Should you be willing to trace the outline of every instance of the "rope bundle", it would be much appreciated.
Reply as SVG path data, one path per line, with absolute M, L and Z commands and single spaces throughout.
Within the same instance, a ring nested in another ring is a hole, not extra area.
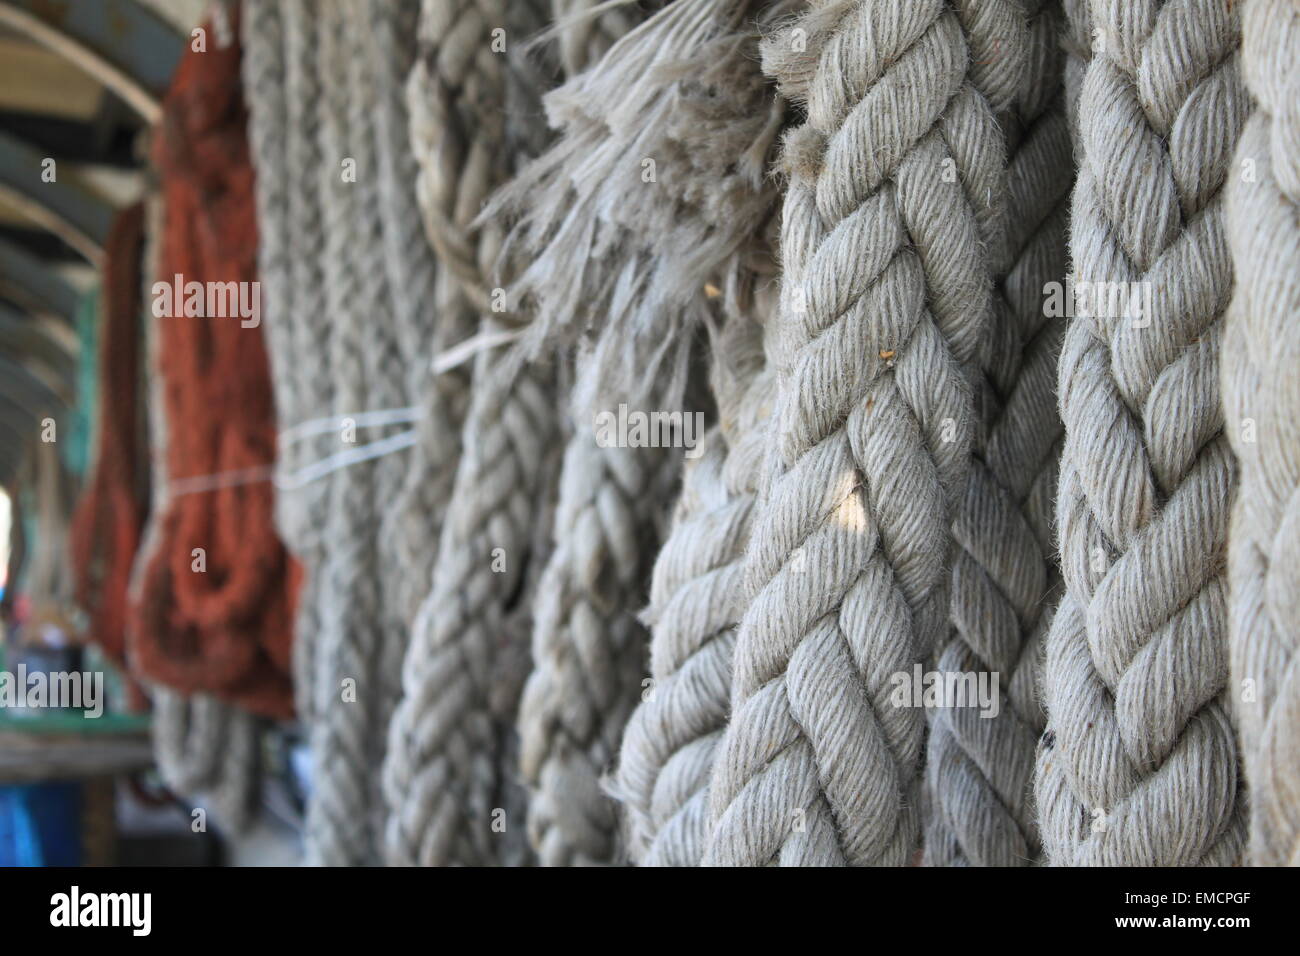
M 1047 640 L 1043 696 L 1050 721 L 1039 751 L 1036 794 L 1047 861 L 1067 865 L 1228 865 L 1241 860 L 1245 835 L 1234 729 L 1224 691 L 1228 680 L 1226 542 L 1233 469 L 1218 392 L 1223 315 L 1232 289 L 1233 269 L 1225 241 L 1222 190 L 1249 103 L 1239 72 L 1239 11 L 1209 0 L 1174 4 L 1095 1 L 1089 9 L 1097 40 L 1078 95 L 1078 138 L 1082 159 L 1074 195 L 1070 241 L 1075 281 L 1137 283 L 1150 291 L 1150 312 L 1100 305 L 1069 321 L 1059 365 L 1060 408 L 1066 429 L 1057 506 L 1065 592 Z
M 296 571 L 271 527 L 273 489 L 263 482 L 161 498 L 157 506 L 158 542 L 144 569 L 132 611 L 131 654 L 134 666 L 147 677 L 186 692 L 205 690 L 269 716 L 291 715 L 290 638 Z M 240 49 L 234 45 L 184 57 L 167 98 L 155 155 L 162 179 L 165 208 L 158 274 L 188 282 L 255 282 L 256 224 L 239 81 Z M 259 328 L 242 326 L 240 317 L 190 316 L 175 303 L 158 324 L 158 356 L 169 428 L 165 459 L 170 482 L 263 466 L 274 460 L 274 417 L 266 354 Z
M 1252 0 L 1243 10 L 1244 76 L 1259 108 L 1244 128 L 1227 182 L 1227 240 L 1236 270 L 1236 286 L 1223 337 L 1240 347 L 1224 350 L 1225 431 L 1240 462 L 1240 482 L 1232 516 L 1229 554 L 1231 679 L 1229 689 L 1240 724 L 1241 745 L 1251 807 L 1250 853 L 1254 864 L 1300 866 L 1300 693 L 1296 664 L 1296 622 L 1300 617 L 1300 562 L 1296 550 L 1300 542 L 1297 454 L 1300 443 L 1300 337 L 1294 321 L 1300 310 L 1300 44 L 1300 7 L 1275 0 Z

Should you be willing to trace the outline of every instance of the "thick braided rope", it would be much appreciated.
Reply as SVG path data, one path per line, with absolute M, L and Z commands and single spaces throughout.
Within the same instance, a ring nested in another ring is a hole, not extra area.
M 295 326 L 293 314 L 295 260 L 302 255 L 295 242 L 290 194 L 307 177 L 289 174 L 289 138 L 296 135 L 289 117 L 289 94 L 296 91 L 288 83 L 286 33 L 293 28 L 288 21 L 296 3 L 287 5 L 267 0 L 247 0 L 241 17 L 242 77 L 244 97 L 249 113 L 249 138 L 251 159 L 255 172 L 255 192 L 259 234 L 258 272 L 262 286 L 262 316 L 278 425 L 297 419 L 301 368 L 312 360 L 295 345 Z M 312 574 L 306 574 L 300 591 L 293 644 L 293 677 L 296 709 L 301 719 L 310 723 L 312 715 L 313 653 L 316 644 Z M 300 495 L 282 491 L 275 496 L 276 528 L 287 546 L 301 557 L 306 517 L 302 512 Z M 293 445 L 277 448 L 277 459 L 287 470 L 297 467 L 301 457 Z M 298 626 L 305 616 L 313 619 L 310 627 Z
M 1008 140 L 1007 201 L 1001 223 L 1007 258 L 999 264 L 997 305 L 983 365 L 981 414 L 986 432 L 977 444 L 966 489 L 954 526 L 951 613 L 954 635 L 937 660 L 939 672 L 997 675 L 999 697 L 997 713 L 984 713 L 977 700 L 935 709 L 927 745 L 927 785 L 932 807 L 926 826 L 926 862 L 930 865 L 1023 865 L 1034 861 L 1039 847 L 1031 797 L 1035 747 L 1043 716 L 1033 693 L 1045 612 L 1054 590 L 1052 514 L 1062 426 L 1056 413 L 1055 372 L 1064 322 L 1047 316 L 1042 299 L 1049 283 L 1064 281 L 1066 224 L 1071 183 L 1071 146 L 1065 117 L 1058 43 L 1063 19 L 1058 2 L 1050 0 L 1021 11 L 1018 4 L 980 6 L 989 19 L 979 34 L 971 30 L 972 55 L 988 64 L 976 70 L 976 80 L 1001 116 Z M 994 67 L 1003 72 L 984 79 L 978 72 Z M 978 58 L 981 46 L 1001 51 Z
M 407 78 L 414 61 L 418 5 L 370 0 L 371 22 L 364 33 L 368 60 L 374 72 L 377 175 L 384 218 L 383 238 L 393 316 L 407 370 L 406 387 L 409 399 L 418 406 L 420 418 L 416 426 L 420 440 L 404 457 L 406 475 L 395 501 L 386 509 L 381 536 L 386 581 L 392 581 L 389 598 L 399 619 L 409 627 L 428 588 L 440 528 L 460 455 L 459 434 L 465 401 L 455 393 L 466 385 L 463 375 L 436 381 L 430 368 L 440 331 L 438 275 L 432 250 L 424 233 L 415 187 L 419 168 L 411 143 L 406 95 Z M 400 687 L 400 669 L 406 643 L 393 643 L 388 652 L 397 654 L 394 662 L 385 664 L 384 673 Z
M 905 863 L 917 843 L 918 767 L 924 726 L 920 710 L 893 705 L 891 676 L 928 657 L 946 622 L 950 515 L 967 470 L 974 417 L 969 379 L 990 310 L 990 276 L 980 246 L 987 197 L 1002 176 L 996 119 L 967 81 L 968 52 L 960 23 L 944 2 L 864 2 L 818 2 L 795 28 L 765 43 L 764 64 L 792 98 L 807 101 L 808 121 L 786 140 L 790 176 L 782 227 L 783 297 L 766 349 L 780 386 L 772 426 L 773 448 L 747 555 L 749 602 L 736 642 L 731 717 L 709 785 L 714 828 L 705 863 L 763 865 Z M 935 188 L 945 167 L 959 173 L 948 189 Z
M 662 505 L 679 467 L 679 454 L 665 448 L 599 447 L 590 416 L 578 410 L 562 467 L 553 552 L 537 589 L 532 643 L 533 668 L 520 701 L 521 770 L 531 790 L 528 812 L 529 837 L 543 865 L 606 864 L 618 861 L 617 823 L 612 800 L 601 791 L 600 779 L 615 755 L 624 724 L 639 697 L 645 632 L 635 614 L 644 604 L 644 582 L 649 572 L 648 556 L 656 553 Z
M 317 588 L 319 634 L 316 715 L 311 735 L 314 772 L 306 825 L 307 862 L 319 865 L 367 865 L 377 860 L 374 721 L 381 693 L 377 678 L 385 636 L 380 581 L 375 574 L 374 509 L 375 482 L 372 468 L 365 464 L 337 471 L 329 479 L 329 510 L 322 579 Z M 322 105 L 322 226 L 325 231 L 325 296 L 332 327 L 329 355 L 336 414 L 369 407 L 367 353 L 373 333 L 368 296 L 375 291 L 362 264 L 368 252 L 360 247 L 379 238 L 363 230 L 362 184 L 375 175 L 362 167 L 358 150 L 369 131 L 359 126 L 349 95 L 355 81 L 348 68 L 361 54 L 359 37 L 342 4 L 319 8 L 320 44 L 317 63 Z M 344 181 L 344 161 L 357 161 L 356 182 Z
M 1219 0 L 1097 0 L 1089 7 L 1096 38 L 1077 104 L 1082 164 L 1072 203 L 1071 249 L 1075 282 L 1145 283 L 1150 309 L 1087 300 L 1066 331 L 1059 370 L 1060 407 L 1066 431 L 1057 501 L 1064 594 L 1047 640 L 1043 695 L 1050 722 L 1040 745 L 1035 788 L 1047 862 L 1058 865 L 1227 865 L 1240 860 L 1245 836 L 1234 733 L 1223 691 L 1228 680 L 1225 550 L 1233 471 L 1219 399 L 1221 320 L 1233 285 L 1220 193 L 1249 106 L 1238 65 L 1238 15 Z
M 335 408 L 331 345 L 334 324 L 328 320 L 325 279 L 328 264 L 323 202 L 327 181 L 338 178 L 337 160 L 330 164 L 322 153 L 323 99 L 320 79 L 321 19 L 309 0 L 289 0 L 284 6 L 287 117 L 288 133 L 284 174 L 289 182 L 289 228 L 291 239 L 291 291 L 283 319 L 289 327 L 281 367 L 291 368 L 293 399 L 291 411 L 281 417 L 280 429 L 329 414 Z M 329 525 L 331 481 L 325 480 L 279 495 L 293 513 L 292 526 L 281 529 L 307 569 L 295 629 L 295 677 L 300 687 L 296 698 L 309 726 L 313 724 L 321 695 L 331 690 L 321 676 L 324 656 L 320 651 L 323 630 L 321 589 L 325 584 L 325 530 Z M 327 435 L 295 445 L 299 456 L 289 458 L 289 466 L 322 458 L 334 450 Z
M 320 150 L 320 87 L 317 75 L 319 28 L 315 9 L 305 0 L 276 3 L 253 0 L 243 21 L 244 84 L 250 115 L 250 137 L 255 171 L 260 232 L 259 265 L 264 282 L 263 311 L 280 429 L 328 414 L 332 406 L 328 354 L 331 322 L 326 321 L 323 271 L 325 234 L 321 224 L 321 194 L 327 176 L 337 176 L 337 168 L 326 169 Z M 329 483 L 322 481 L 276 495 L 277 530 L 307 570 L 299 601 L 293 646 L 295 695 L 299 715 L 310 725 L 322 682 L 318 677 L 320 595 Z M 278 459 L 289 470 L 334 451 L 328 436 L 297 443 L 281 443 Z
M 409 282 L 407 273 L 390 274 L 393 262 L 411 255 L 411 237 L 417 253 L 429 254 L 417 221 L 407 197 L 386 191 L 378 114 L 380 102 L 392 103 L 392 95 L 401 96 L 401 81 L 394 76 L 394 66 L 408 66 L 414 45 L 398 43 L 396 28 L 403 24 L 410 41 L 415 11 L 408 6 L 404 15 L 397 4 L 346 4 L 348 28 L 359 40 L 349 62 L 349 103 L 352 155 L 357 164 L 354 254 L 360 265 L 360 303 L 366 314 L 364 345 L 365 400 L 357 408 L 378 409 L 406 407 L 411 397 L 407 387 L 408 361 L 404 346 L 411 335 L 399 322 L 394 281 Z M 379 532 L 387 504 L 397 498 L 405 482 L 410 457 L 403 453 L 381 457 L 370 466 L 354 467 L 346 471 L 361 479 L 369 468 L 371 483 L 365 498 L 358 496 L 367 518 L 354 527 L 373 550 L 372 564 L 359 566 L 355 573 L 377 577 L 381 586 L 375 615 L 382 629 L 374 689 L 369 715 L 377 831 L 382 832 L 382 802 L 378 780 L 389 717 L 400 695 L 401 669 L 410 623 L 399 602 L 403 594 L 401 556 L 388 546 Z M 406 244 L 396 248 L 388 237 L 402 217 L 406 222 Z M 406 316 L 411 312 L 411 288 L 401 289 Z M 390 129 L 406 116 L 391 118 Z M 410 144 L 399 141 L 408 153 Z
M 442 531 L 431 589 L 417 615 L 403 670 L 403 699 L 393 716 L 383 780 L 390 815 L 384 840 L 388 861 L 399 864 L 492 863 L 504 858 L 507 842 L 493 825 L 507 802 L 501 762 L 518 684 L 502 666 L 517 668 L 510 646 L 519 627 L 507 626 L 530 551 L 530 529 L 545 482 L 545 469 L 557 431 L 553 384 L 545 371 L 529 368 L 512 378 L 501 373 L 498 356 L 485 352 L 476 363 L 474 389 L 463 435 L 463 452 Z M 501 29 L 509 51 L 540 23 L 540 12 L 529 5 L 426 0 L 421 9 L 420 36 L 425 45 L 409 80 L 412 137 L 422 169 L 417 185 L 426 230 L 444 270 L 458 281 L 461 294 L 484 315 L 483 328 L 493 329 L 487 278 L 496 264 L 501 232 L 490 226 L 474 237 L 468 226 L 488 192 L 509 175 L 512 159 L 505 121 L 512 95 L 512 54 L 491 52 L 492 30 Z M 507 831 L 523 822 L 505 819 Z
M 1297 622 L 1300 618 L 1300 391 L 1300 218 L 1300 6 L 1287 0 L 1251 0 L 1243 10 L 1243 74 L 1259 108 L 1242 135 L 1227 188 L 1227 235 L 1236 274 L 1236 289 L 1226 322 L 1223 383 L 1227 431 L 1240 463 L 1240 484 L 1232 517 L 1229 551 L 1231 682 L 1250 797 L 1250 856 L 1255 865 L 1300 865 L 1300 661 L 1297 651 Z
M 733 384 L 744 394 L 721 400 L 722 419 L 705 440 L 699 459 L 687 465 L 671 531 L 655 561 L 648 618 L 652 625 L 651 676 L 653 682 L 627 724 L 620 752 L 615 792 L 627 807 L 629 852 L 636 863 L 654 866 L 697 866 L 702 861 L 709 832 L 708 786 L 715 755 L 727 722 L 735 633 L 743 607 L 743 561 L 766 447 L 761 423 L 771 414 L 773 376 L 755 373 L 756 362 L 740 368 Z

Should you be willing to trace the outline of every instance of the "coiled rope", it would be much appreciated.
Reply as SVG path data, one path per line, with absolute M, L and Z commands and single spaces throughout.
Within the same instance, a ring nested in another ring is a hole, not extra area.
M 709 783 L 714 825 L 706 865 L 902 863 L 910 859 L 918 838 L 918 773 L 924 721 L 918 709 L 894 706 L 890 677 L 927 658 L 946 622 L 949 524 L 967 470 L 974 417 L 968 371 L 977 356 L 990 310 L 990 271 L 979 248 L 985 200 L 999 185 L 1002 161 L 995 118 L 967 81 L 969 58 L 961 24 L 944 2 L 817 2 L 803 18 L 763 44 L 764 66 L 791 99 L 806 104 L 808 120 L 785 139 L 789 177 L 781 236 L 783 275 L 780 309 L 766 349 L 779 381 L 771 453 L 747 557 L 748 606 L 736 642 L 731 718 Z M 945 166 L 958 174 L 948 191 L 935 191 L 935 179 Z
M 155 498 L 157 536 L 153 553 L 144 565 L 131 613 L 130 655 L 136 671 L 182 692 L 208 692 L 268 716 L 291 716 L 290 630 L 297 572 L 272 529 L 273 489 L 263 482 L 190 493 L 183 491 L 185 479 L 260 466 L 275 460 L 274 417 L 268 366 L 260 327 L 244 325 L 243 316 L 192 315 L 183 301 L 174 301 L 157 323 L 157 355 L 169 428 L 165 457 L 170 495 Z M 257 234 L 240 83 L 240 49 L 234 44 L 185 55 L 166 98 L 155 153 L 165 199 L 159 275 L 166 286 L 179 274 L 182 283 L 234 283 L 244 286 L 237 298 L 251 302 Z
M 1251 0 L 1243 8 L 1243 74 L 1259 109 L 1245 126 L 1227 182 L 1227 236 L 1237 283 L 1226 321 L 1223 382 L 1227 433 L 1240 463 L 1240 483 L 1232 516 L 1229 553 L 1230 601 L 1231 694 L 1239 720 L 1245 773 L 1250 789 L 1250 859 L 1257 865 L 1300 865 L 1300 676 L 1296 655 L 1300 588 L 1300 469 L 1295 458 L 1300 445 L 1300 333 L 1295 324 L 1300 311 L 1300 6 L 1283 0 Z
M 1056 412 L 1055 369 L 1065 322 L 1047 315 L 1043 295 L 1065 278 L 1067 211 L 1072 180 L 1071 145 L 1064 112 L 1059 45 L 1063 19 L 1058 2 L 1039 2 L 1024 10 L 1019 4 L 957 5 L 972 41 L 973 77 L 1001 118 L 1008 148 L 1006 204 L 999 225 L 1005 255 L 997 265 L 997 292 L 989 343 L 983 359 L 980 398 L 984 433 L 977 442 L 967 486 L 955 522 L 951 613 L 954 635 L 938 659 L 938 672 L 998 675 L 1000 699 L 995 713 L 986 713 L 977 701 L 952 702 L 934 711 L 927 747 L 927 786 L 932 805 L 926 826 L 925 858 L 928 865 L 1025 865 L 1037 858 L 1039 844 L 1031 794 L 1035 747 L 1044 718 L 1035 695 L 1041 643 L 1056 585 L 1053 509 L 1062 425 Z
M 252 822 L 260 782 L 257 760 L 260 736 L 256 722 L 248 715 L 208 694 L 185 695 L 161 684 L 152 686 L 153 713 L 150 725 L 156 762 L 162 779 L 172 791 L 197 802 L 210 804 L 219 822 L 238 832 Z M 146 441 L 151 451 L 151 480 L 156 501 L 165 502 L 168 478 L 166 451 L 168 428 L 161 363 L 159 325 L 163 320 L 147 310 L 140 324 L 141 354 L 144 362 L 148 417 Z M 159 274 L 165 205 L 163 193 L 154 193 L 143 202 L 144 241 L 142 280 L 145 296 L 151 295 L 153 277 Z M 128 597 L 136 603 L 147 571 L 160 545 L 163 529 L 159 511 L 153 511 L 143 531 L 140 548 L 130 572 Z
M 1067 326 L 1059 369 L 1060 406 L 1066 431 L 1057 500 L 1064 593 L 1047 641 L 1043 694 L 1050 722 L 1040 745 L 1035 789 L 1047 862 L 1058 865 L 1227 865 L 1240 861 L 1245 838 L 1234 732 L 1224 694 L 1228 677 L 1225 551 L 1233 468 L 1219 402 L 1219 356 L 1233 273 L 1225 242 L 1221 191 L 1249 104 L 1239 73 L 1239 11 L 1214 0 L 1179 2 L 1095 0 L 1089 9 L 1096 40 L 1077 103 L 1082 164 L 1073 198 L 1071 246 L 1075 282 L 1139 283 L 1127 290 L 1150 294 L 1150 309 L 1094 301 Z

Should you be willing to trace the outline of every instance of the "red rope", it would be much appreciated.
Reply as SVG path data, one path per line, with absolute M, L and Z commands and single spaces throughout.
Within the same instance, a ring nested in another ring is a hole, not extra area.
M 94 466 L 73 516 L 69 544 L 77 601 L 89 616 L 88 636 L 119 664 L 124 664 L 128 585 L 133 561 L 148 511 L 148 467 L 142 408 L 139 398 L 140 375 L 141 265 L 144 219 L 141 203 L 121 211 L 111 226 L 105 248 L 97 390 L 98 426 Z
M 146 568 L 131 635 L 133 666 L 150 677 L 186 692 L 209 691 L 267 716 L 286 717 L 292 713 L 290 662 L 293 612 L 300 573 L 272 529 L 273 488 L 265 481 L 171 497 L 160 519 L 160 544 Z M 257 226 L 237 45 L 222 49 L 210 44 L 206 53 L 187 52 L 164 102 L 164 115 L 153 156 L 161 174 L 165 211 L 158 277 L 169 284 L 177 273 L 183 282 L 253 282 L 256 277 Z M 173 303 L 172 314 L 158 319 L 158 349 L 167 423 L 166 468 L 171 482 L 262 466 L 274 461 L 276 434 L 269 367 L 261 327 L 242 328 L 240 317 L 187 317 L 181 303 Z M 203 571 L 196 571 L 195 549 L 202 549 Z

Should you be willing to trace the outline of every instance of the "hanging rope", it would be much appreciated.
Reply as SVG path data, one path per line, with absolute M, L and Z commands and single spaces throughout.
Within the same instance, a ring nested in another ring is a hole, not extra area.
M 996 122 L 966 79 L 967 51 L 961 25 L 943 3 L 823 3 L 764 44 L 764 66 L 790 98 L 807 104 L 808 121 L 787 137 L 785 159 L 790 175 L 782 228 L 783 294 L 767 351 L 780 383 L 772 425 L 772 452 L 746 559 L 750 602 L 737 636 L 731 719 L 709 783 L 714 824 L 706 864 L 903 863 L 917 842 L 917 779 L 923 724 L 919 710 L 892 705 L 890 677 L 928 656 L 946 620 L 949 519 L 968 464 L 973 419 L 968 371 L 978 353 L 989 310 L 989 270 L 979 250 L 985 199 L 996 192 L 1001 175 Z M 958 174 L 950 190 L 936 193 L 936 175 L 946 164 Z
M 383 692 L 379 679 L 387 623 L 376 562 L 377 487 L 375 468 L 364 465 L 336 471 L 330 479 L 322 562 L 316 596 L 319 603 L 315 719 L 312 729 L 313 785 L 306 826 L 307 860 L 314 865 L 370 865 L 377 861 L 379 807 L 373 771 L 378 761 L 380 703 Z M 321 99 L 321 224 L 325 237 L 322 265 L 326 310 L 330 318 L 329 362 L 334 410 L 369 409 L 369 389 L 373 384 L 370 351 L 379 348 L 370 310 L 383 314 L 383 268 L 367 245 L 380 242 L 366 207 L 375 178 L 367 123 L 354 104 L 357 64 L 361 60 L 360 37 L 344 4 L 317 9 L 319 51 L 316 65 Z M 332 442 L 348 441 L 346 432 L 330 438 Z
M 406 95 L 406 81 L 414 62 L 418 4 L 391 5 L 384 0 L 372 0 L 369 25 L 364 32 L 367 59 L 374 70 L 376 155 L 384 221 L 384 262 L 393 303 L 393 316 L 406 372 L 406 394 L 419 405 L 418 442 L 405 458 L 405 481 L 392 505 L 386 509 L 380 541 L 384 548 L 385 579 L 392 582 L 391 599 L 404 635 L 414 619 L 431 578 L 435 550 L 460 453 L 459 429 L 463 423 L 467 375 L 435 377 L 430 358 L 450 345 L 447 338 L 465 334 L 443 323 L 439 282 L 432 249 L 425 236 L 416 191 L 419 166 L 411 140 Z M 385 679 L 392 684 L 385 699 L 400 697 L 400 670 L 405 648 L 405 638 L 386 650 Z
M 513 380 L 499 373 L 495 355 L 482 353 L 474 370 L 475 387 L 465 426 L 463 450 L 439 547 L 432 588 L 418 613 L 403 669 L 403 699 L 392 720 L 383 780 L 390 814 L 385 849 L 392 864 L 488 863 L 500 859 L 493 838 L 493 810 L 504 808 L 498 759 L 514 694 L 500 684 L 515 682 L 499 668 L 511 655 L 500 646 L 511 638 L 505 622 L 528 560 L 530 527 L 555 431 L 554 397 L 549 377 L 529 369 Z M 419 194 L 427 233 L 443 267 L 458 279 L 463 297 L 481 312 L 486 329 L 494 325 L 487 279 L 500 246 L 500 231 L 489 228 L 473 239 L 468 222 L 491 188 L 506 177 L 519 144 L 507 138 L 505 119 L 519 90 L 509 74 L 521 66 L 515 55 L 491 51 L 493 29 L 504 30 L 504 42 L 519 44 L 541 21 L 541 12 L 530 4 L 471 3 L 428 0 L 421 8 L 419 60 L 410 80 L 412 134 L 422 166 Z M 430 136 L 439 145 L 426 152 Z
M 614 805 L 600 788 L 645 673 L 639 649 L 645 634 L 635 617 L 658 541 L 667 493 L 680 467 L 680 456 L 652 448 L 599 447 L 591 425 L 596 411 L 619 405 L 682 409 L 680 377 L 691 337 L 678 327 L 684 313 L 707 314 L 705 281 L 739 269 L 739 247 L 771 210 L 775 193 L 763 180 L 763 165 L 781 110 L 757 66 L 755 29 L 748 19 L 766 5 L 689 1 L 663 12 L 617 43 L 602 61 L 547 98 L 565 136 L 496 201 L 525 214 L 512 239 L 515 249 L 528 251 L 529 270 L 514 288 L 537 301 L 538 317 L 528 334 L 574 323 L 587 310 L 604 322 L 594 352 L 581 358 L 571 408 L 575 426 L 565 455 L 554 552 L 538 591 L 533 640 L 534 667 L 521 702 L 522 771 L 530 787 L 529 832 L 542 864 L 612 863 L 620 859 Z M 635 383 L 621 367 L 599 356 L 616 339 L 647 361 L 630 361 L 640 374 L 656 365 L 651 349 L 677 370 L 653 390 Z M 603 252 L 589 277 L 596 302 L 572 286 L 562 290 L 536 282 L 564 284 L 585 236 Z M 636 99 L 655 106 L 633 125 L 610 114 L 625 108 L 626 97 L 596 96 L 596 89 L 623 87 L 636 76 Z M 595 273 L 620 276 L 624 288 L 642 286 L 629 305 Z M 645 178 L 639 153 L 657 156 L 656 176 Z M 630 326 L 637 336 L 660 338 L 640 346 L 624 338 Z M 692 140 L 703 128 L 714 137 L 708 150 Z M 581 156 L 590 166 L 578 176 L 570 168 Z
M 655 562 L 647 620 L 651 623 L 651 684 L 627 724 L 613 789 L 627 807 L 629 852 L 640 865 L 697 866 L 703 857 L 709 832 L 708 782 L 727 718 L 735 633 L 743 607 L 742 567 L 766 445 L 763 423 L 771 413 L 773 375 L 759 373 L 763 359 L 758 336 L 762 323 L 741 308 L 715 346 L 714 388 L 720 411 L 720 424 L 704 439 L 698 459 L 687 463 L 671 531 Z M 754 315 L 767 316 L 769 305 L 753 305 Z
M 1230 584 L 1231 694 L 1240 723 L 1242 751 L 1251 804 L 1250 857 L 1256 865 L 1300 865 L 1300 743 L 1300 688 L 1297 684 L 1296 649 L 1300 564 L 1297 450 L 1300 446 L 1300 396 L 1296 371 L 1300 366 L 1300 333 L 1295 324 L 1300 308 L 1300 42 L 1300 7 L 1276 0 L 1251 0 L 1243 9 L 1243 74 L 1259 109 L 1246 125 L 1227 179 L 1226 231 L 1237 280 L 1223 338 L 1236 346 L 1224 351 L 1225 429 L 1240 462 L 1240 484 L 1231 521 Z
M 1250 107 L 1238 70 L 1239 12 L 1211 0 L 1172 5 L 1144 0 L 1127 4 L 1093 3 L 1090 10 L 1096 38 L 1078 102 L 1078 140 L 1083 160 L 1073 198 L 1071 246 L 1075 282 L 1118 282 L 1150 304 L 1088 302 L 1067 327 L 1059 368 L 1060 407 L 1066 431 L 1057 501 L 1064 594 L 1047 640 L 1043 695 L 1050 720 L 1039 751 L 1035 793 L 1047 861 L 1059 865 L 1228 865 L 1240 861 L 1245 837 L 1233 725 L 1223 695 L 1228 678 L 1225 549 L 1233 470 L 1219 399 L 1221 320 L 1232 286 L 1232 267 L 1224 246 L 1221 187 L 1229 174 L 1232 150 Z
M 219 821 L 238 833 L 253 821 L 260 784 L 257 761 L 261 736 L 252 717 L 206 694 L 185 696 L 161 684 L 151 687 L 153 710 L 150 726 L 155 757 L 163 782 L 175 793 L 211 806 Z M 147 441 L 151 451 L 151 481 L 157 502 L 166 502 L 168 478 L 167 440 L 168 430 L 159 328 L 163 320 L 148 311 L 140 324 L 140 355 L 145 359 L 142 383 L 146 389 L 148 418 Z M 148 296 L 159 266 L 164 222 L 164 196 L 155 192 L 143 203 L 144 235 L 143 268 L 140 279 Z M 138 603 L 146 572 L 157 556 L 164 528 L 159 509 L 150 514 L 130 575 L 128 595 L 132 605 Z
M 208 691 L 272 717 L 292 714 L 289 637 L 296 572 L 271 528 L 272 488 L 262 483 L 231 486 L 209 493 L 175 496 L 158 502 L 159 538 L 132 608 L 131 652 L 134 666 L 151 679 L 187 692 Z M 234 45 L 185 56 L 164 104 L 164 118 L 154 151 L 166 198 L 159 275 L 189 282 L 255 282 L 256 227 L 239 79 L 239 47 Z M 163 396 L 170 427 L 166 450 L 169 481 L 257 466 L 274 460 L 274 419 L 267 362 L 260 329 L 243 326 L 241 317 L 206 317 L 184 313 L 179 302 L 158 326 Z
M 1058 40 L 1063 26 L 1059 4 L 1039 1 L 1023 23 L 1017 4 L 995 4 L 978 8 L 957 4 L 971 40 L 973 78 L 1000 116 L 1008 147 L 1007 200 L 992 247 L 1004 249 L 996 264 L 998 289 L 980 385 L 984 434 L 978 439 L 966 489 L 955 520 L 951 613 L 954 635 L 938 658 L 938 672 L 999 675 L 1001 700 L 995 714 L 986 713 L 977 700 L 934 710 L 927 747 L 927 786 L 933 804 L 926 829 L 926 864 L 1025 865 L 1037 858 L 1039 844 L 1031 794 L 1035 747 L 1043 719 L 1035 691 L 1041 639 L 1056 583 L 1052 513 L 1062 428 L 1056 412 L 1055 367 L 1065 323 L 1047 316 L 1042 299 L 1051 282 L 1062 283 L 1066 272 L 1065 235 L 1071 176 L 1071 147 L 1064 112 Z
M 142 352 L 139 345 L 142 308 L 141 297 L 144 206 L 138 203 L 124 209 L 113 221 L 105 246 L 97 399 L 98 421 L 93 466 L 70 526 L 69 554 L 76 582 L 75 596 L 87 615 L 87 636 L 120 665 L 126 661 L 127 594 L 132 562 L 146 521 L 149 493 L 146 436 L 140 394 Z

